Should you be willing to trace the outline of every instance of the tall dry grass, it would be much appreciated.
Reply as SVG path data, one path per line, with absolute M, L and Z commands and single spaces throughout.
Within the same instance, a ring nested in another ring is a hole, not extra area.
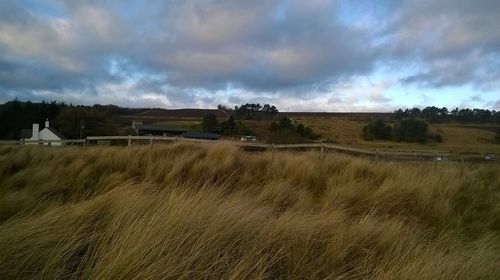
M 119 147 L 80 149 L 76 148 L 0 147 L 0 279 L 498 279 L 500 275 L 500 171 L 498 166 L 442 165 L 381 163 L 335 155 L 277 153 L 273 160 L 271 155 L 245 153 L 230 145 L 205 146 L 186 144 L 123 148 Z

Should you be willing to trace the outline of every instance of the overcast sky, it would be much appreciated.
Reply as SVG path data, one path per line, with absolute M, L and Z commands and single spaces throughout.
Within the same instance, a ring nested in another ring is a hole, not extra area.
M 220 104 L 231 106 L 249 102 L 272 103 L 283 111 L 389 111 L 395 108 L 432 105 L 452 107 L 478 107 L 500 110 L 500 0 L 380 0 L 376 1 L 346 0 L 331 1 L 323 0 L 119 0 L 0 0 L 0 102 L 11 100 L 57 100 L 82 104 L 114 104 L 133 107 L 194 108 L 213 108 Z

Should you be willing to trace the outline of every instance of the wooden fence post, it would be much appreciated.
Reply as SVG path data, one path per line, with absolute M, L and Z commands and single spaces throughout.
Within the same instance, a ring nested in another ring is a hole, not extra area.
M 322 142 L 320 150 L 320 158 L 323 159 L 324 153 L 324 145 Z
M 132 142 L 131 137 L 130 139 L 130 135 L 129 134 L 128 142 L 128 146 L 131 146 Z
M 272 160 L 274 163 L 275 153 L 275 145 L 273 144 L 271 144 L 272 154 Z

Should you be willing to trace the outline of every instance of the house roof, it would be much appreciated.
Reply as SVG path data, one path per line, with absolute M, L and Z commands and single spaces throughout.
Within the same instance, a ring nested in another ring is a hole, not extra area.
M 51 127 L 46 127 L 46 129 L 47 129 L 53 133 L 54 134 L 61 139 L 65 139 L 65 137 L 58 131 Z
M 135 125 L 135 128 L 139 130 L 155 131 L 162 132 L 176 132 L 180 133 L 187 132 L 187 130 L 182 128 L 174 127 L 170 127 L 158 125 Z
M 32 129 L 22 129 L 20 133 L 20 138 L 23 139 L 28 139 L 32 137 Z
M 188 132 L 181 135 L 185 138 L 189 138 L 202 139 L 216 140 L 219 139 L 220 135 L 215 133 L 194 132 Z

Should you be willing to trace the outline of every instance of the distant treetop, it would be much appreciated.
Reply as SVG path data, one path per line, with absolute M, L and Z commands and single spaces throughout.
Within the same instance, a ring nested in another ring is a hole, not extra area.
M 275 116 L 279 111 L 274 105 L 266 104 L 262 107 L 259 103 L 255 104 L 251 103 L 246 104 L 239 106 L 241 107 L 235 106 L 234 110 L 236 117 L 243 119 L 254 119 L 271 118 Z
M 456 108 L 450 111 L 446 107 L 440 108 L 434 106 L 430 106 L 420 110 L 419 108 L 405 109 L 406 110 L 400 109 L 394 111 L 393 115 L 396 120 L 400 120 L 406 118 L 415 118 L 424 119 L 433 122 L 445 121 L 449 120 L 463 122 L 496 122 L 500 123 L 500 113 L 494 110 L 482 109 L 474 109 L 464 108 L 462 109 Z

